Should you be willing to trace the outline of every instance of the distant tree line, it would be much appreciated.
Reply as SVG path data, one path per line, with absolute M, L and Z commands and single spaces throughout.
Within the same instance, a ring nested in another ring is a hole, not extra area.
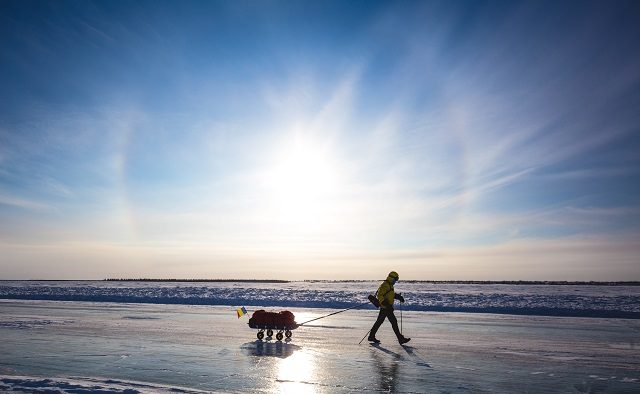
M 489 281 L 467 280 L 402 280 L 406 283 L 454 284 L 489 285 L 581 285 L 604 286 L 640 286 L 640 281 L 527 281 L 523 280 L 513 281 Z M 103 281 L 151 282 L 229 282 L 262 283 L 290 283 L 295 281 L 268 279 L 179 279 L 171 278 L 167 279 L 155 278 L 108 278 Z M 324 282 L 328 283 L 335 282 L 345 282 L 349 283 L 370 282 L 373 280 L 305 280 L 302 282 Z
M 262 283 L 287 283 L 290 281 L 284 280 L 258 279 L 169 279 L 147 278 L 109 278 L 103 280 L 108 281 L 122 281 L 145 282 L 239 282 Z
M 636 281 L 526 281 L 522 280 L 516 281 L 466 281 L 462 280 L 458 281 L 416 281 L 408 280 L 403 282 L 416 283 L 452 284 L 477 284 L 481 285 L 486 284 L 492 285 L 494 284 L 517 285 L 583 285 L 606 286 L 636 286 L 640 285 L 640 282 Z
M 403 283 L 420 283 L 443 284 L 465 284 L 488 285 L 504 284 L 505 285 L 582 285 L 605 286 L 640 286 L 640 281 L 527 281 L 523 280 L 513 281 L 490 281 L 468 280 L 402 280 Z M 349 282 L 353 283 L 364 282 L 369 282 L 373 280 L 306 280 L 303 282 Z

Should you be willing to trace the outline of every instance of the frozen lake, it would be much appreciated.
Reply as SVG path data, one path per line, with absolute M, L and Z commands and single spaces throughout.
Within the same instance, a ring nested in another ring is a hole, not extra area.
M 377 335 L 383 342 L 378 348 L 360 341 L 375 320 L 374 310 L 354 310 L 323 319 L 294 331 L 292 342 L 256 341 L 255 332 L 247 327 L 248 316 L 237 320 L 233 307 L 215 306 L 0 300 L 0 390 L 18 389 L 29 392 L 45 389 L 79 392 L 94 390 L 129 393 L 170 391 L 175 392 L 219 391 L 226 392 L 448 392 L 612 392 L 635 393 L 640 391 L 640 320 L 632 319 L 527 316 L 403 311 L 403 332 L 412 339 L 408 347 L 398 345 L 387 321 Z M 287 308 L 293 311 L 299 322 L 336 311 L 332 309 L 309 309 Z M 256 308 L 246 305 L 250 313 Z

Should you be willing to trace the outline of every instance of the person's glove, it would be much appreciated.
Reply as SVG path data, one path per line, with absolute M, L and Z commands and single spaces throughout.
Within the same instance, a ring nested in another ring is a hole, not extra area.
M 405 302 L 404 297 L 400 294 L 396 294 L 395 297 L 397 299 L 401 302 L 403 303 Z

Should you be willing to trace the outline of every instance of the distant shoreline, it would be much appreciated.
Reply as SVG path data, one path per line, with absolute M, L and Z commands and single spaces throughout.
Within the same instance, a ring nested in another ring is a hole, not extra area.
M 583 285 L 606 286 L 640 286 L 640 281 L 527 281 L 523 280 L 511 281 L 490 281 L 468 280 L 402 280 L 403 283 L 421 283 L 444 284 L 462 284 L 485 285 L 498 285 L 502 284 L 509 285 Z M 376 280 L 305 280 L 302 282 L 365 282 L 376 281 Z
M 91 281 L 94 282 L 100 281 L 113 282 L 146 282 L 169 283 L 179 283 L 183 282 L 190 283 L 200 282 L 221 283 L 291 283 L 299 282 L 320 283 L 357 283 L 379 281 L 378 279 L 356 280 L 288 280 L 266 279 L 173 279 L 151 278 L 109 278 L 105 279 L 0 279 L 0 282 L 73 282 Z M 640 281 L 530 281 L 526 280 L 508 281 L 509 280 L 499 281 L 461 280 L 403 280 L 404 283 L 458 284 L 481 285 L 539 285 L 600 286 L 640 286 Z
M 467 280 L 403 280 L 404 283 L 421 283 L 446 284 L 501 285 L 499 284 L 512 285 L 584 285 L 607 286 L 640 286 L 640 281 L 526 281 L 522 280 L 514 281 L 489 281 Z M 279 283 L 305 282 L 314 283 L 353 283 L 379 281 L 375 279 L 367 280 L 284 280 L 262 279 L 156 279 L 152 278 L 126 279 L 108 278 L 103 281 L 149 282 L 218 282 Z
M 127 279 L 109 278 L 102 281 L 114 281 L 137 282 L 229 282 L 252 283 L 287 283 L 292 282 L 287 280 L 263 279 L 159 279 L 149 278 Z

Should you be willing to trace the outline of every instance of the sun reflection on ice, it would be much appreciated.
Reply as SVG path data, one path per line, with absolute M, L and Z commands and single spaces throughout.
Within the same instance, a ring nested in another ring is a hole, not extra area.
M 316 389 L 314 385 L 309 383 L 315 378 L 315 363 L 312 355 L 303 351 L 299 351 L 285 359 L 281 360 L 278 366 L 278 372 L 279 392 L 284 393 L 315 393 Z

